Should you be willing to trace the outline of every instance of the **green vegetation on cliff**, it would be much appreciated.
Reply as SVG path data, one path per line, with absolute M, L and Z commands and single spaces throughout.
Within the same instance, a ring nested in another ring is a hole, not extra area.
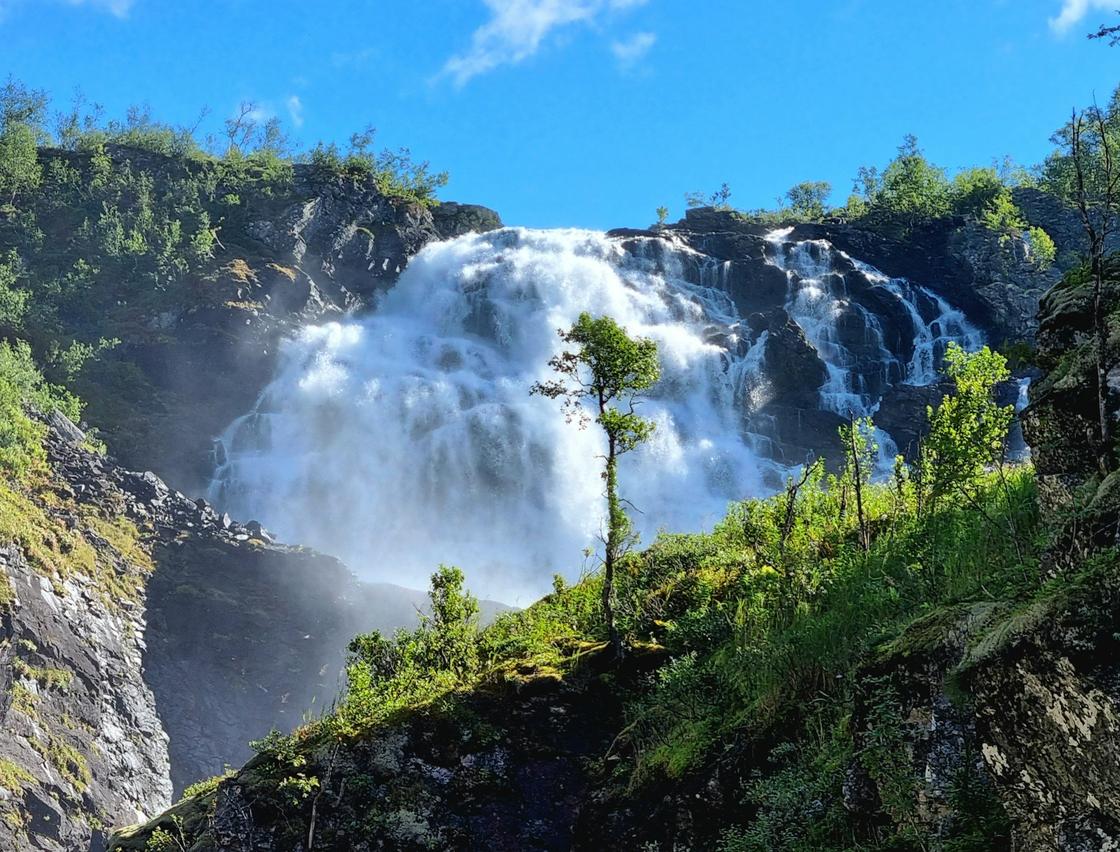
M 725 850 L 921 849 L 931 828 L 930 816 L 914 809 L 925 783 L 906 756 L 894 697 L 905 685 L 867 671 L 879 656 L 933 649 L 960 618 L 994 618 L 1040 587 L 1038 556 L 1042 543 L 1032 470 L 1001 463 L 1009 411 L 992 402 L 992 387 L 1007 375 L 1001 355 L 953 353 L 950 372 L 962 392 L 932 412 L 931 454 L 913 469 L 899 461 L 889 482 L 871 483 L 866 426 L 853 423 L 847 467 L 830 473 L 820 461 L 806 467 L 775 497 L 738 503 L 710 533 L 662 534 L 647 550 L 626 554 L 617 568 L 615 618 L 630 650 L 626 666 L 603 665 L 611 633 L 600 599 L 603 579 L 594 575 L 571 587 L 557 579 L 555 592 L 525 611 L 504 615 L 484 630 L 457 569 L 443 568 L 433 576 L 431 611 L 418 628 L 389 639 L 369 633 L 350 644 L 349 690 L 334 711 L 287 736 L 275 734 L 258 744 L 259 756 L 240 772 L 215 784 L 248 790 L 255 807 L 278 816 L 271 829 L 293 844 L 312 836 L 321 846 L 373 837 L 406 817 L 414 830 L 399 848 L 436 848 L 448 839 L 439 817 L 420 805 L 436 794 L 421 785 L 407 798 L 380 799 L 376 784 L 355 774 L 364 759 L 345 757 L 356 749 L 391 747 L 417 718 L 448 728 L 448 743 L 478 743 L 506 736 L 471 709 L 487 694 L 509 707 L 553 684 L 602 683 L 622 706 L 618 722 L 603 708 L 607 750 L 585 768 L 601 808 L 644 808 L 677 787 L 692 789 L 745 749 L 763 758 L 756 777 L 743 779 L 698 835 Z M 985 781 L 964 764 L 951 786 L 961 818 L 946 828 L 946 849 L 976 849 L 1007 834 L 1006 820 Z M 117 848 L 146 848 L 156 829 L 183 837 L 184 848 L 207 848 L 216 792 L 209 786 L 154 823 L 119 836 Z M 870 778 L 880 800 L 865 813 L 852 812 L 841 793 L 852 771 Z M 418 782 L 399 780 L 401 797 Z
M 162 458 L 192 440 L 172 434 L 183 410 L 199 409 L 190 371 L 193 346 L 210 349 L 208 362 L 218 367 L 227 352 L 219 381 L 203 384 L 223 400 L 244 387 L 250 401 L 260 382 L 260 353 L 270 351 L 285 319 L 309 303 L 312 310 L 341 310 L 356 298 L 344 290 L 324 294 L 315 287 L 347 286 L 331 273 L 298 274 L 293 253 L 301 234 L 282 246 L 259 229 L 260 223 L 274 224 L 294 210 L 309 216 L 325 245 L 335 240 L 328 227 L 356 234 L 368 255 L 378 239 L 394 258 L 416 249 L 393 230 L 398 220 L 418 233 L 431 226 L 437 191 L 448 179 L 405 151 L 378 151 L 372 129 L 355 134 L 346 148 L 319 145 L 308 151 L 294 151 L 277 120 L 260 121 L 249 103 L 215 137 L 157 121 L 146 108 L 131 108 L 124 119 L 108 119 L 100 108 L 80 99 L 56 114 L 46 93 L 12 80 L 0 87 L 0 341 L 31 354 L 35 367 L 52 386 L 63 387 L 86 401 L 90 419 L 127 463 L 199 478 L 205 449 L 191 448 L 188 463 Z M 227 422 L 235 414 L 215 405 L 214 420 Z M 328 209 L 319 217 L 306 213 L 324 200 Z M 385 259 L 384 269 L 396 269 L 403 261 Z M 314 257 L 324 249 L 299 244 Z M 192 336 L 184 328 L 195 326 L 203 332 Z

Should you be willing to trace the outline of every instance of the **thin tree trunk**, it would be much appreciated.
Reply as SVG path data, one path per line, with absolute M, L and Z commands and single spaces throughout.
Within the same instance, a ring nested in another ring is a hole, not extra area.
M 850 415 L 849 443 L 853 469 L 853 482 L 855 493 L 861 546 L 865 553 L 869 551 L 869 535 L 862 502 L 862 472 L 856 438 L 856 419 Z
M 1094 323 L 1096 338 L 1096 365 L 1098 414 L 1101 446 L 1098 456 L 1098 464 L 1102 475 L 1107 475 L 1110 469 L 1111 441 L 1111 423 L 1108 413 L 1107 401 L 1108 391 L 1107 375 L 1108 369 L 1106 360 L 1108 337 L 1103 304 L 1104 274 L 1104 251 L 1102 246 L 1095 250 L 1092 260 L 1093 271 Z
M 608 453 L 606 465 L 606 474 L 608 509 L 608 530 L 604 563 L 604 576 L 602 592 L 602 608 L 612 649 L 617 658 L 621 658 L 623 651 L 621 637 L 617 628 L 614 609 L 614 587 L 616 563 L 619 557 L 625 535 L 625 516 L 618 496 L 617 469 L 617 446 L 613 437 L 608 437 Z

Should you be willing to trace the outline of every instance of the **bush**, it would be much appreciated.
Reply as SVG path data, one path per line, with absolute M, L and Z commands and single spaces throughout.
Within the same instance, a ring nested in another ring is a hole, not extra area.
M 42 171 L 38 160 L 37 139 L 34 131 L 28 124 L 21 122 L 13 122 L 0 127 L 0 198 L 14 204 L 19 196 L 25 195 L 38 187 L 42 178 Z
M 80 417 L 81 406 L 77 398 L 63 390 L 46 382 L 37 368 L 27 344 L 0 342 L 0 473 L 19 479 L 43 468 L 45 456 L 41 443 L 45 427 L 31 418 L 27 412 L 29 405 L 44 413 L 58 410 L 75 421 Z
M 1047 269 L 1055 262 L 1057 252 L 1055 243 L 1046 231 L 1039 227 L 1029 227 L 1027 238 L 1031 258 L 1037 268 L 1041 270 Z

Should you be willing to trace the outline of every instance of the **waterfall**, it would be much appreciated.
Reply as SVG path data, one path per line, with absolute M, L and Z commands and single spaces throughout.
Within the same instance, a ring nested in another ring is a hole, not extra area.
M 281 537 L 338 556 L 363 577 L 422 588 L 438 563 L 462 566 L 476 594 L 526 604 L 546 590 L 555 571 L 571 579 L 591 568 L 602 530 L 601 435 L 594 424 L 584 430 L 567 422 L 555 401 L 528 395 L 533 382 L 551 378 L 548 360 L 563 347 L 556 333 L 584 311 L 612 316 L 632 334 L 651 337 L 658 343 L 663 375 L 640 411 L 658 425 L 651 441 L 621 459 L 622 495 L 633 503 L 635 524 L 647 542 L 659 529 L 696 530 L 722 519 L 729 502 L 778 489 L 785 469 L 772 459 L 784 458 L 772 406 L 784 403 L 770 378 L 786 343 L 773 337 L 782 310 L 800 326 L 828 372 L 819 394 L 825 440 L 835 429 L 835 414 L 873 414 L 893 383 L 930 381 L 947 339 L 971 340 L 972 330 L 960 315 L 931 293 L 858 264 L 823 241 L 789 243 L 779 231 L 766 238 L 769 258 L 789 277 L 787 295 L 762 314 L 741 316 L 732 265 L 699 253 L 672 236 L 617 239 L 591 231 L 507 229 L 428 245 L 368 314 L 305 329 L 282 347 L 276 375 L 250 412 L 233 422 L 217 442 L 211 500 L 236 516 L 258 519 Z M 894 456 L 889 435 L 879 435 L 884 460 Z M 814 415 L 797 404 L 798 423 Z
M 983 345 L 983 334 L 939 295 L 904 278 L 892 278 L 873 267 L 838 250 L 825 240 L 789 241 L 793 228 L 773 230 L 765 238 L 771 249 L 771 262 L 786 273 L 789 283 L 785 310 L 805 334 L 826 366 L 827 378 L 820 390 L 821 408 L 844 417 L 873 417 L 885 392 L 898 383 L 922 386 L 934 383 L 948 344 L 953 341 L 973 352 Z M 876 474 L 888 475 L 899 449 L 890 434 L 876 426 L 874 438 L 877 447 Z M 884 292 L 905 320 L 905 329 L 896 335 L 894 348 L 890 346 L 880 318 L 868 304 L 884 312 Z M 912 353 L 906 362 L 896 350 L 904 339 Z
M 838 250 L 825 240 L 787 241 L 792 228 L 772 231 L 766 238 L 774 250 L 773 263 L 786 272 L 790 282 L 786 311 L 800 326 L 825 363 L 830 377 L 821 391 L 822 407 L 845 416 L 851 411 L 858 416 L 869 416 L 876 410 L 884 388 L 896 382 L 922 386 L 935 382 L 947 345 L 954 341 L 970 352 L 983 346 L 983 334 L 965 318 L 964 314 L 935 293 L 904 278 L 892 278 L 873 267 Z M 886 340 L 880 319 L 849 290 L 852 278 L 870 292 L 873 287 L 889 294 L 908 318 L 908 339 L 913 353 L 905 365 Z
M 1013 461 L 1023 462 L 1029 460 L 1031 456 L 1030 448 L 1026 442 L 1020 416 L 1029 403 L 1029 391 L 1032 379 L 1028 376 L 1015 378 L 1016 392 L 1014 407 L 1016 417 L 1008 433 L 1006 454 L 1008 458 Z
M 658 246 L 630 253 L 598 232 L 507 230 L 430 245 L 415 257 L 396 285 L 370 315 L 305 329 L 284 347 L 276 377 L 251 412 L 233 423 L 217 443 L 218 465 L 210 494 L 215 503 L 240 516 L 258 518 L 282 537 L 339 556 L 364 577 L 423 587 L 439 562 L 463 566 L 476 593 L 524 604 L 547 589 L 553 571 L 576 577 L 585 566 L 580 554 L 596 545 L 602 516 L 601 437 L 594 424 L 585 430 L 566 422 L 556 402 L 528 394 L 533 382 L 551 377 L 547 362 L 562 347 L 556 333 L 584 311 L 612 316 L 631 333 L 651 337 L 658 343 L 664 376 L 640 411 L 658 424 L 651 443 L 622 458 L 622 488 L 637 510 L 634 521 L 648 539 L 660 528 L 697 529 L 721 519 L 730 501 L 762 493 L 777 467 L 759 456 L 739 414 L 765 383 L 760 371 L 765 338 L 746 329 L 725 291 L 684 280 L 677 253 Z
M 969 322 L 961 311 L 951 306 L 940 296 L 903 278 L 891 278 L 861 261 L 853 260 L 853 264 L 871 281 L 882 286 L 894 294 L 910 316 L 914 331 L 914 354 L 907 367 L 905 383 L 917 386 L 931 385 L 938 377 L 938 370 L 949 342 L 956 342 L 967 351 L 978 351 L 984 343 L 983 334 Z M 920 306 L 926 306 L 925 314 Z

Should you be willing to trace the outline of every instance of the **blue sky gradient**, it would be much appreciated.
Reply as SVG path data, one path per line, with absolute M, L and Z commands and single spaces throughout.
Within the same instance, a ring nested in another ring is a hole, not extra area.
M 1084 39 L 1087 31 L 1113 19 L 1120 0 L 957 0 L 907 4 L 886 0 L 754 2 L 739 0 L 329 0 L 314 4 L 291 0 L 0 0 L 0 72 L 49 90 L 63 104 L 77 87 L 118 116 L 132 103 L 149 103 L 157 118 L 192 125 L 204 104 L 213 108 L 212 126 L 249 98 L 285 120 L 297 141 L 345 140 L 352 131 L 374 124 L 382 146 L 404 146 L 452 174 L 444 198 L 492 205 L 511 225 L 608 227 L 648 225 L 658 204 L 681 216 L 686 192 L 730 184 L 738 208 L 768 206 L 799 180 L 829 180 L 842 203 L 860 164 L 884 165 L 906 133 L 915 133 L 929 158 L 951 170 L 1008 155 L 1025 164 L 1039 161 L 1050 149 L 1048 138 L 1074 106 L 1107 99 L 1120 78 L 1120 49 Z

